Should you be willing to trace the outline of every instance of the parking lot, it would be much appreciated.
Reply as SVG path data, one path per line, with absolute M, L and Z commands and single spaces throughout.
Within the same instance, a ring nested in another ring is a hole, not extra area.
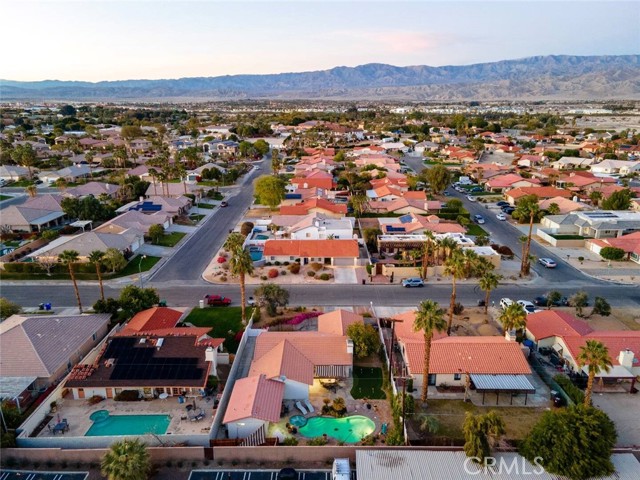
M 10 470 L 5 470 L 0 473 L 0 480 L 86 480 L 88 476 L 87 472 L 66 473 L 62 472 L 38 472 L 32 471 Z
M 189 480 L 277 480 L 278 470 L 193 470 L 189 476 Z M 298 480 L 330 480 L 331 475 L 331 471 L 320 471 L 298 470 Z

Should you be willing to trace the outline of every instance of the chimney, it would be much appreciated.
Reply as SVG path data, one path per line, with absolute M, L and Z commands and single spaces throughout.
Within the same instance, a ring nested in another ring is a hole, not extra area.
M 212 362 L 214 362 L 215 351 L 213 347 L 209 346 L 205 351 L 205 361 Z
M 633 367 L 634 355 L 634 354 L 629 348 L 626 349 L 620 352 L 618 359 L 620 365 L 629 369 Z
M 347 353 L 349 354 L 353 354 L 354 352 L 354 345 L 352 340 L 351 339 L 347 339 Z

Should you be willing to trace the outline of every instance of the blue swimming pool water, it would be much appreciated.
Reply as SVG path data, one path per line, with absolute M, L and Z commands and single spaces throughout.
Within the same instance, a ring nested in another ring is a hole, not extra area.
M 155 434 L 161 435 L 165 434 L 170 423 L 170 415 L 164 415 L 97 415 L 91 414 L 95 419 L 93 424 L 84 436 L 102 436 Z
M 308 419 L 306 424 L 298 429 L 299 433 L 308 438 L 314 438 L 325 434 L 345 443 L 355 443 L 359 441 L 364 437 L 372 433 L 375 429 L 375 423 L 370 419 L 364 416 L 356 415 L 342 418 L 322 417 L 317 416 Z
M 265 240 L 269 239 L 269 236 L 267 235 L 259 234 L 255 236 L 256 241 L 257 240 Z
M 263 252 L 260 250 L 256 251 L 250 251 L 249 253 L 252 260 L 253 261 L 258 261 L 262 259 L 263 257 Z

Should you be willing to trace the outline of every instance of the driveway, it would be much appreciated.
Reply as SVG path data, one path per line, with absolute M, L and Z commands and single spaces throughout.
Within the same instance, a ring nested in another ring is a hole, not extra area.
M 616 446 L 620 447 L 627 446 L 640 446 L 640 394 L 635 395 L 624 393 L 594 393 L 592 399 L 594 405 L 604 411 L 615 423 L 618 435 Z
M 333 270 L 334 275 L 336 284 L 357 284 L 358 282 L 356 273 L 356 269 L 353 267 L 334 267 Z

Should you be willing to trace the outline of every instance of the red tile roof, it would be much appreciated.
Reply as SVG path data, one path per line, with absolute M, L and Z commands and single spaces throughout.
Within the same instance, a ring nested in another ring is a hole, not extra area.
M 277 422 L 280 418 L 282 400 L 284 393 L 284 383 L 280 381 L 272 380 L 267 379 L 265 375 L 260 375 L 256 376 L 248 377 L 236 381 L 230 397 L 227 409 L 222 423 L 228 423 L 245 419 L 252 418 L 272 422 Z
M 579 319 L 567 312 L 551 310 L 544 310 L 544 311 L 528 315 L 527 318 L 527 330 L 532 334 L 536 341 L 542 339 L 554 336 L 582 336 L 590 333 L 593 331 L 587 322 Z
M 148 331 L 171 328 L 175 327 L 179 320 L 182 316 L 184 312 L 165 307 L 155 307 L 140 312 L 133 317 L 125 326 L 121 332 L 129 334 L 135 332 L 144 331 Z
M 564 337 L 563 339 L 574 360 L 580 352 L 581 347 L 585 345 L 587 340 L 597 340 L 607 347 L 613 365 L 619 365 L 619 356 L 620 352 L 628 349 L 634 353 L 636 359 L 638 359 L 640 350 L 640 331 L 595 331 L 583 337 Z
M 313 385 L 314 371 L 314 364 L 288 340 L 282 340 L 268 352 L 252 362 L 249 376 L 264 375 L 269 379 L 277 379 L 281 377 L 309 385 Z
M 268 352 L 273 349 L 276 345 L 284 340 L 288 341 L 307 357 L 315 366 L 322 365 L 353 365 L 353 359 L 352 354 L 347 353 L 347 337 L 317 332 L 266 332 L 261 334 L 257 337 L 254 355 L 254 360 L 259 359 Z
M 356 323 L 365 323 L 362 316 L 346 310 L 339 309 L 332 312 L 323 314 L 318 317 L 318 332 L 325 333 L 329 333 L 337 335 L 346 335 L 346 331 L 349 326 Z
M 280 206 L 280 215 L 303 215 L 308 213 L 312 209 L 319 209 L 338 214 L 346 215 L 347 211 L 347 205 L 343 204 L 336 204 L 324 198 L 314 198 L 289 206 Z
M 506 195 L 514 199 L 518 199 L 524 196 L 534 194 L 542 199 L 547 198 L 560 197 L 569 198 L 573 195 L 570 191 L 563 189 L 552 187 L 521 187 L 508 191 Z
M 322 240 L 266 240 L 263 254 L 265 257 L 274 256 L 292 256 L 298 258 L 357 258 L 359 254 L 358 240 L 327 239 Z

